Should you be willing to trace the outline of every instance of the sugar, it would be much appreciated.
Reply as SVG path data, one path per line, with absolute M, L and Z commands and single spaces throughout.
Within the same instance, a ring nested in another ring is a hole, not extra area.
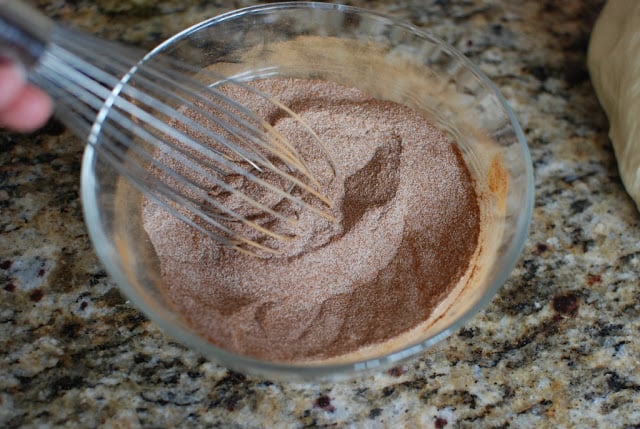
M 435 306 L 449 293 L 466 271 L 479 241 L 480 215 L 474 184 L 458 149 L 448 136 L 417 112 L 394 103 L 372 99 L 358 90 L 319 80 L 271 79 L 254 82 L 259 90 L 272 94 L 299 114 L 328 146 L 328 154 L 317 148 L 300 122 L 277 114 L 273 108 L 241 90 L 228 90 L 235 99 L 272 121 L 277 130 L 299 147 L 312 172 L 322 185 L 324 193 L 333 201 L 336 224 L 303 210 L 295 227 L 271 221 L 271 227 L 296 237 L 290 243 L 279 244 L 281 255 L 257 258 L 220 247 L 217 243 L 149 203 L 143 205 L 143 222 L 158 255 L 165 286 L 164 294 L 195 330 L 212 343 L 237 353 L 274 361 L 299 361 L 328 359 L 382 343 L 409 330 L 427 319 Z M 279 204 L 277 198 L 268 203 Z

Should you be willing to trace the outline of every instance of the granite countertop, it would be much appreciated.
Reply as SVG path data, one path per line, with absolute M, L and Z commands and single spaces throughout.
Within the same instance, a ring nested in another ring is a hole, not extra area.
M 607 131 L 607 121 L 595 97 L 584 62 L 590 30 L 603 2 L 599 0 L 533 2 L 502 0 L 354 0 L 347 3 L 379 10 L 429 30 L 463 51 L 501 88 L 523 125 L 535 166 L 536 201 L 531 234 L 516 269 L 489 307 L 452 336 L 418 358 L 388 372 L 365 374 L 343 382 L 287 383 L 249 377 L 217 366 L 168 338 L 122 297 L 95 257 L 83 220 L 78 191 L 83 144 L 55 120 L 33 135 L 0 134 L 0 427 L 17 427 L 329 427 L 625 427 L 640 427 L 640 284 L 640 233 L 638 212 L 621 185 Z M 35 0 L 47 15 L 104 37 L 149 47 L 201 19 L 254 2 L 191 1 Z

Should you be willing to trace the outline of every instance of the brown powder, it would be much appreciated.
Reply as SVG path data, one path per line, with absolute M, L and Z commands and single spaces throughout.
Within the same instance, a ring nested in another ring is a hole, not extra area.
M 474 184 L 458 149 L 440 130 L 416 112 L 394 103 L 371 99 L 358 90 L 323 81 L 286 79 L 270 79 L 255 83 L 259 90 L 272 94 L 299 114 L 327 144 L 335 169 L 335 175 L 325 155 L 296 120 L 279 116 L 272 107 L 240 91 L 230 94 L 271 121 L 282 134 L 297 145 L 334 205 L 333 212 L 339 222 L 331 223 L 307 211 L 299 212 L 300 220 L 294 226 L 272 222 L 269 227 L 296 237 L 291 243 L 279 244 L 280 256 L 256 258 L 220 247 L 217 243 L 150 204 L 143 204 L 144 225 L 159 257 L 166 296 L 199 334 L 218 346 L 240 354 L 273 361 L 298 361 L 327 359 L 380 344 L 411 329 L 427 319 L 436 305 L 451 291 L 465 273 L 478 244 L 480 214 Z M 268 204 L 284 204 L 281 200 L 273 199 Z

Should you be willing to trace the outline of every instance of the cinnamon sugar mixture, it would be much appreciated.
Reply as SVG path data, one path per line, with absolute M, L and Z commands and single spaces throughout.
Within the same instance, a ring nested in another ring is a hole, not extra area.
M 218 346 L 240 354 L 273 361 L 301 361 L 331 358 L 382 343 L 426 321 L 434 307 L 447 295 L 465 273 L 478 244 L 480 217 L 474 184 L 458 150 L 445 134 L 416 112 L 397 104 L 372 99 L 358 90 L 319 80 L 269 79 L 254 83 L 259 90 L 270 93 L 299 114 L 329 147 L 325 154 L 296 120 L 279 116 L 269 105 L 240 92 L 232 95 L 241 103 L 262 114 L 303 153 L 310 168 L 323 187 L 322 191 L 334 202 L 335 224 L 305 211 L 296 214 L 300 220 L 294 225 L 272 222 L 269 227 L 296 237 L 291 242 L 279 244 L 280 255 L 258 258 L 221 248 L 217 243 L 150 204 L 143 204 L 143 224 L 158 254 L 167 298 L 199 333 Z M 265 201 L 270 205 L 285 204 L 277 198 Z

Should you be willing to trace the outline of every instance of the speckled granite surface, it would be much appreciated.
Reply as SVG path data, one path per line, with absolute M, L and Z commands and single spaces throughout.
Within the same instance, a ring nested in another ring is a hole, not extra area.
M 216 366 L 167 338 L 150 322 L 123 299 L 96 259 L 84 227 L 78 195 L 82 144 L 54 121 L 33 136 L 0 133 L 0 427 L 429 427 L 640 427 L 640 294 L 640 217 L 621 186 L 607 134 L 607 123 L 593 93 L 584 64 L 590 29 L 603 1 L 534 2 L 499 0 L 442 0 L 358 1 L 348 3 L 380 10 L 426 28 L 462 50 L 494 80 L 514 108 L 526 132 L 536 170 L 536 204 L 531 235 L 516 270 L 489 307 L 465 327 L 425 355 L 387 373 L 370 374 L 340 383 L 281 383 L 247 377 Z M 40 0 L 35 3 L 49 15 L 100 35 L 149 47 L 196 21 L 253 2 L 193 1 Z

